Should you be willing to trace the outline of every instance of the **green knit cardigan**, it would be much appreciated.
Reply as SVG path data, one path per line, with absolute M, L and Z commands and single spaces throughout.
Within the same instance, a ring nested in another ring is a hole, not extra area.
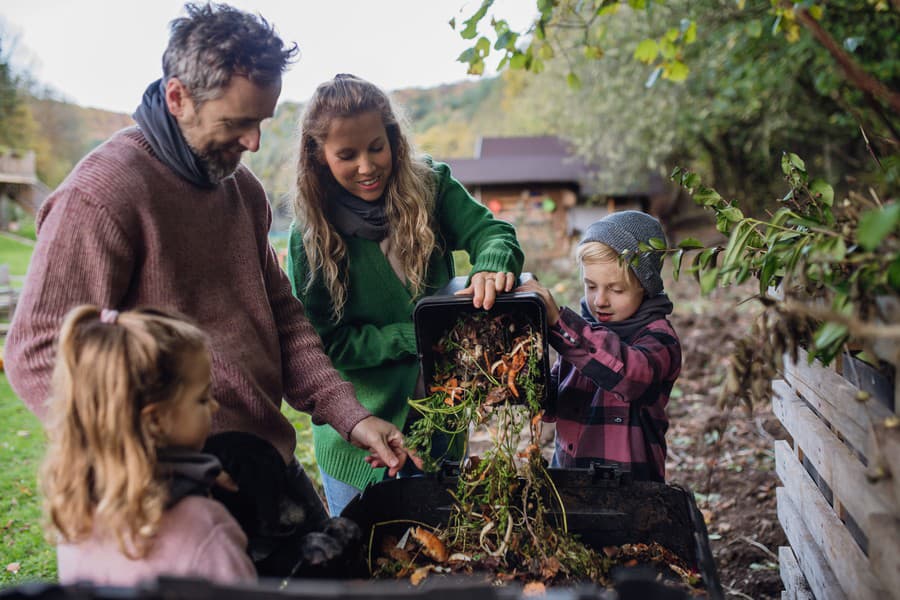
M 408 413 L 407 400 L 413 395 L 419 371 L 412 313 L 417 301 L 423 296 L 432 294 L 454 276 L 452 250 L 468 251 L 473 273 L 484 271 L 521 273 L 524 257 L 511 224 L 494 218 L 490 211 L 476 201 L 452 175 L 447 164 L 429 161 L 436 179 L 435 219 L 438 247 L 430 257 L 424 292 L 415 298 L 408 286 L 399 280 L 376 242 L 356 237 L 344 236 L 348 254 L 349 278 L 348 296 L 341 321 L 333 321 L 330 297 L 319 276 L 308 293 L 304 290 L 309 270 L 300 228 L 291 226 L 286 270 L 295 294 L 303 302 L 308 317 L 322 338 L 327 353 L 342 376 L 353 384 L 359 401 L 374 414 L 402 428 Z M 354 447 L 330 426 L 313 427 L 315 454 L 319 467 L 330 476 L 360 489 L 384 478 L 384 469 L 373 469 L 363 460 L 368 452 Z

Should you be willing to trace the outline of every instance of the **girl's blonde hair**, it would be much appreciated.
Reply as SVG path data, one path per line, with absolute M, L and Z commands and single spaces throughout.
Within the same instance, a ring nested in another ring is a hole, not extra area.
M 141 308 L 102 319 L 99 307 L 84 305 L 71 310 L 65 318 L 60 333 L 49 408 L 48 450 L 39 475 L 50 535 L 73 544 L 93 534 L 95 524 L 115 535 L 122 551 L 131 558 L 145 557 L 168 500 L 168 490 L 157 469 L 157 444 L 161 434 L 143 409 L 156 403 L 164 411 L 175 405 L 183 393 L 186 371 L 199 352 L 209 352 L 205 334 L 176 314 Z
M 624 262 L 617 251 L 605 243 L 592 241 L 580 244 L 577 248 L 576 256 L 579 264 L 582 268 L 588 264 L 617 262 L 619 266 L 626 274 L 626 278 L 629 285 L 638 288 L 643 288 L 641 282 L 626 262 Z
M 331 173 L 324 156 L 324 143 L 333 120 L 373 111 L 379 114 L 386 130 L 392 154 L 392 173 L 385 192 L 385 206 L 391 234 L 396 241 L 402 269 L 416 297 L 423 290 L 429 259 L 437 243 L 432 227 L 432 218 L 435 189 L 434 175 L 429 165 L 414 156 L 414 150 L 388 96 L 373 84 L 350 74 L 341 74 L 317 87 L 305 110 L 301 123 L 297 186 L 294 207 L 299 226 L 303 226 L 303 240 L 309 271 L 304 289 L 308 292 L 318 276 L 322 277 L 331 299 L 334 319 L 341 319 L 348 292 L 346 244 L 326 216 L 325 207 L 329 193 L 339 185 Z

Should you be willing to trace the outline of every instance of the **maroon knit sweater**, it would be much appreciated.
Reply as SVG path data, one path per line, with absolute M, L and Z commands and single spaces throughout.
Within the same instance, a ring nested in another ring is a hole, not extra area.
M 293 408 L 310 413 L 316 424 L 328 423 L 344 436 L 370 413 L 357 402 L 352 385 L 342 380 L 331 364 L 278 262 L 267 236 L 272 215 L 261 184 L 243 165 L 213 190 L 202 189 L 182 179 L 156 158 L 139 129 L 124 129 L 83 159 L 40 209 L 37 217 L 38 239 L 5 348 L 5 366 L 12 387 L 34 413 L 44 418 L 58 331 L 63 317 L 70 308 L 85 302 L 121 310 L 142 306 L 176 309 L 191 318 L 210 335 L 213 354 L 213 394 L 222 407 L 214 417 L 213 431 L 245 430 L 270 440 L 287 460 L 292 459 L 296 441 L 295 430 L 279 410 L 283 396 Z

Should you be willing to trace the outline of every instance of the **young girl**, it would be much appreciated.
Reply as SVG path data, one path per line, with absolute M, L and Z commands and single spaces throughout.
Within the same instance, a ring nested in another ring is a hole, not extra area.
M 317 87 L 302 119 L 296 207 L 297 222 L 291 232 L 287 270 L 292 283 L 336 368 L 354 385 L 360 402 L 376 415 L 402 428 L 408 416 L 407 398 L 425 396 L 420 380 L 412 313 L 416 301 L 447 283 L 454 274 L 452 250 L 467 250 L 473 266 L 469 287 L 459 293 L 472 294 L 474 307 L 491 308 L 498 293 L 510 291 L 522 268 L 523 256 L 511 224 L 496 219 L 453 178 L 447 165 L 416 156 L 387 95 L 377 86 L 351 75 L 341 74 Z M 365 451 L 355 448 L 328 427 L 314 428 L 315 453 L 322 474 L 326 496 L 332 514 L 338 514 L 346 503 L 368 483 L 382 479 L 382 471 L 368 468 Z
M 219 406 L 210 395 L 210 358 L 204 333 L 174 315 L 152 310 L 117 311 L 82 305 L 69 312 L 61 329 L 48 421 L 49 446 L 40 478 L 51 535 L 58 544 L 58 571 L 61 584 L 87 580 L 97 584 L 130 585 L 160 575 L 204 577 L 221 583 L 256 579 L 256 572 L 246 552 L 247 538 L 224 507 L 207 496 L 217 477 L 227 485 L 216 457 L 200 453 L 210 429 L 211 417 Z
M 583 277 L 584 293 L 579 314 L 565 307 L 560 310 L 548 290 L 533 279 L 520 287 L 518 291 L 534 291 L 541 295 L 547 307 L 549 342 L 559 356 L 552 373 L 558 382 L 557 405 L 546 407 L 544 420 L 556 422 L 556 439 L 553 466 L 586 468 L 592 463 L 617 464 L 640 480 L 664 481 L 668 420 L 665 409 L 673 386 L 681 367 L 681 349 L 679 339 L 666 317 L 674 308 L 663 290 L 660 255 L 653 253 L 638 253 L 639 243 L 655 238 L 666 239 L 657 219 L 638 211 L 623 211 L 611 214 L 590 226 L 578 248 L 578 259 Z M 638 256 L 636 265 L 628 258 Z

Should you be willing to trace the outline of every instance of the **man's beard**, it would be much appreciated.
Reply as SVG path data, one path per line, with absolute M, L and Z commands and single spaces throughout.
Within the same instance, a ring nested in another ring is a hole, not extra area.
M 192 148 L 200 160 L 206 172 L 208 178 L 212 184 L 217 184 L 234 173 L 239 165 L 241 160 L 240 154 L 236 159 L 227 158 L 219 151 L 214 150 L 205 152 L 201 152 Z
M 242 154 L 245 148 L 238 144 L 231 148 L 220 145 L 207 144 L 205 149 L 199 148 L 195 136 L 198 120 L 184 122 L 179 121 L 184 139 L 190 149 L 199 160 L 206 173 L 207 177 L 211 184 L 216 185 L 226 178 L 232 175 L 240 164 Z M 227 149 L 231 151 L 226 153 Z

